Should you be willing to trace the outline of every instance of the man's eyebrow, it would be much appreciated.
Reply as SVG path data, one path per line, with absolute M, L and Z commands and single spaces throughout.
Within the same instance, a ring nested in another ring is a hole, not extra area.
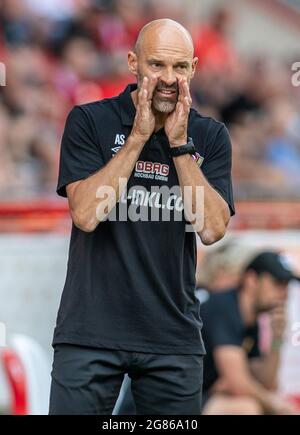
M 161 63 L 159 64 L 163 63 L 163 61 L 155 58 L 149 58 L 147 61 L 147 63 L 151 64 L 152 63 Z
M 189 62 L 185 61 L 180 61 L 176 62 L 175 66 L 183 66 L 187 67 L 189 66 Z
M 149 58 L 147 61 L 148 64 L 156 63 L 161 64 L 165 63 L 164 62 L 164 61 L 154 58 Z M 175 67 L 178 66 L 182 66 L 189 67 L 189 65 L 190 65 L 188 61 L 177 61 L 175 65 Z

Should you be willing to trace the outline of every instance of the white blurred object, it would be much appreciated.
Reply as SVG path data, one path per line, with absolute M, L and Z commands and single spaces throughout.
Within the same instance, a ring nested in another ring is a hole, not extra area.
M 15 334 L 10 337 L 9 344 L 10 348 L 17 354 L 23 366 L 25 375 L 28 413 L 30 415 L 44 415 L 48 414 L 49 406 L 50 382 L 51 382 L 50 372 L 50 368 L 46 354 L 39 344 L 31 338 L 27 336 L 19 334 Z
M 62 19 L 67 18 L 73 15 L 74 11 L 75 4 L 74 0 L 46 0 L 42 1 L 38 0 L 25 0 L 30 9 L 39 15 L 49 18 L 61 20 Z
M 0 415 L 5 415 L 9 414 L 10 408 L 9 410 L 10 396 L 10 391 L 5 372 L 4 373 L 3 363 L 1 360 L 1 348 L 0 351 Z
M 295 338 L 299 336 L 299 327 L 295 329 L 295 326 L 300 325 L 300 285 L 297 281 L 293 281 L 290 285 L 289 289 L 288 312 L 288 321 L 286 337 L 281 356 L 281 366 L 279 374 L 279 386 L 280 392 L 284 395 L 295 395 L 300 396 L 300 340 Z
M 124 377 L 122 385 L 120 391 L 119 396 L 115 405 L 112 415 L 119 415 L 119 411 L 123 401 L 124 400 L 126 391 L 128 386 L 131 382 L 131 381 L 128 375 L 126 374 Z

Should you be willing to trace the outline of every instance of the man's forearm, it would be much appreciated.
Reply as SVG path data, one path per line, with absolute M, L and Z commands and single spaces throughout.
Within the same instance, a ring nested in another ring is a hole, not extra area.
M 278 372 L 280 361 L 280 352 L 276 349 L 271 349 L 270 353 L 260 358 L 255 359 L 250 362 L 250 367 L 253 374 L 258 381 L 266 388 L 270 390 L 276 390 L 277 386 L 277 382 Z
M 208 182 L 202 172 L 198 167 L 196 163 L 190 155 L 185 155 L 173 158 L 173 159 L 182 192 L 184 194 L 184 187 L 191 186 L 192 193 L 191 198 L 185 196 L 184 199 L 185 210 L 187 218 L 193 217 L 199 220 L 200 216 L 196 216 L 199 211 L 199 207 L 196 206 L 202 203 L 202 193 L 197 191 L 196 187 L 203 187 L 204 199 L 204 209 L 200 209 L 200 213 L 204 213 L 203 220 L 203 228 L 198 231 L 198 229 L 196 229 L 201 239 L 204 244 L 212 244 L 223 237 L 229 220 L 229 210 L 228 206 L 221 196 L 216 192 Z
M 75 224 L 85 231 L 93 231 L 99 223 L 112 209 L 121 196 L 144 145 L 143 141 L 134 135 L 130 135 L 125 144 L 115 156 L 99 171 L 86 179 L 79 182 L 75 189 L 70 205 L 71 213 Z M 99 202 L 104 199 L 107 206 L 104 212 L 97 216 L 97 209 Z M 99 188 L 103 188 L 103 193 L 107 187 L 108 197 L 102 198 L 97 197 L 99 192 Z M 124 189 L 120 192 L 120 179 L 126 180 L 122 187 Z

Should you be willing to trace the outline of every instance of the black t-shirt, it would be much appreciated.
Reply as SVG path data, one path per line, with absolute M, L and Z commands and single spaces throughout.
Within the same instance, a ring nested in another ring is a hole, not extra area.
M 201 354 L 205 352 L 201 337 L 201 320 L 199 314 L 199 303 L 195 297 L 196 238 L 194 232 L 185 232 L 185 219 L 178 220 L 178 215 L 182 215 L 179 190 L 163 200 L 159 195 L 150 193 L 152 186 L 179 186 L 178 178 L 172 159 L 169 155 L 169 144 L 162 128 L 145 144 L 128 183 L 127 190 L 115 208 L 117 218 L 121 207 L 137 204 L 140 209 L 170 209 L 170 222 L 163 221 L 159 218 L 153 221 L 111 219 L 100 223 L 93 233 L 85 233 L 73 225 L 69 251 L 68 270 L 55 330 L 53 344 L 63 343 L 164 354 Z M 66 185 L 80 179 L 84 179 L 102 168 L 118 151 L 124 144 L 131 131 L 135 115 L 135 109 L 130 92 L 137 87 L 130 84 L 120 96 L 76 107 L 71 112 L 67 120 L 62 142 L 59 177 L 57 191 L 59 195 L 66 196 Z M 210 118 L 200 116 L 194 109 L 190 112 L 188 134 L 192 137 L 198 154 L 194 157 L 209 181 L 228 203 L 232 215 L 234 211 L 231 181 L 231 146 L 228 132 L 223 124 Z
M 260 353 L 259 348 L 258 327 L 257 323 L 250 327 L 246 327 L 243 321 L 239 305 L 238 296 L 238 289 L 234 289 L 218 293 L 210 293 L 208 298 L 205 302 L 201 304 L 201 316 L 203 323 L 202 334 L 206 350 L 206 355 L 204 361 L 204 368 L 203 391 L 206 394 L 218 378 L 218 374 L 213 356 L 213 352 L 218 346 L 230 345 L 243 348 L 248 358 L 259 357 Z

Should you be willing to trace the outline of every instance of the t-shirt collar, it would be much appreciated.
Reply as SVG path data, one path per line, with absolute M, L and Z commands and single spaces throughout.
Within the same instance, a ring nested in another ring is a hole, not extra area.
M 131 126 L 133 125 L 136 112 L 136 109 L 132 99 L 131 92 L 132 92 L 137 89 L 137 84 L 129 84 L 125 89 L 120 95 L 120 112 L 121 116 L 122 124 L 127 126 Z

